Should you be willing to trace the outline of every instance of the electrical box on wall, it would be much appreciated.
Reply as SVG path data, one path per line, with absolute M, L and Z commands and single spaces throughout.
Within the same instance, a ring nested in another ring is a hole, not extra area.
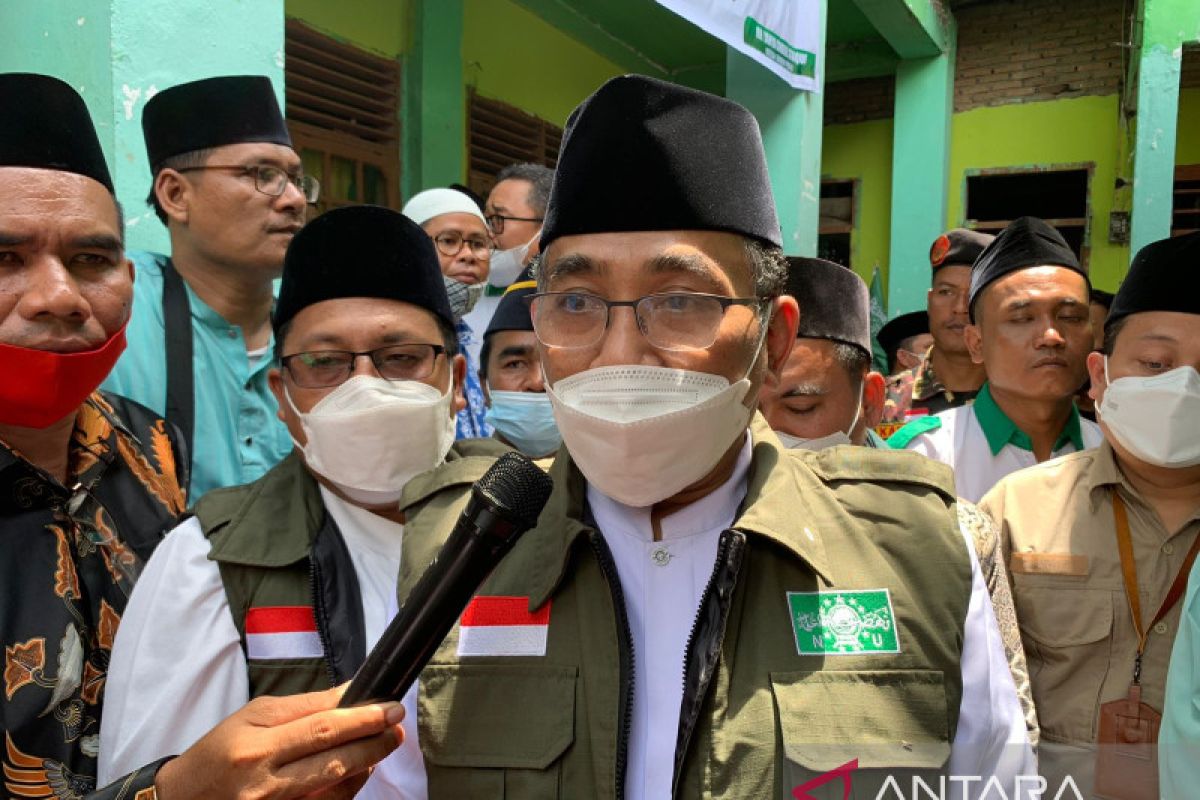
M 1130 213 L 1126 211 L 1112 211 L 1109 216 L 1108 235 L 1109 244 L 1124 245 L 1130 244 Z

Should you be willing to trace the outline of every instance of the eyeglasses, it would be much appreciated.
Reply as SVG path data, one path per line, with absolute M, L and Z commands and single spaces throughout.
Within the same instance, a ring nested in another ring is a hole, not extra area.
M 533 293 L 529 299 L 535 334 L 542 345 L 569 349 L 595 346 L 608 328 L 612 307 L 633 307 L 639 330 L 655 348 L 671 351 L 703 350 L 712 345 L 727 309 L 734 305 L 753 307 L 761 311 L 770 300 L 763 298 L 734 298 L 698 293 L 668 293 L 654 294 L 630 301 L 612 301 L 594 295 L 574 292 Z
M 212 170 L 224 170 L 237 171 L 254 177 L 256 190 L 264 194 L 275 197 L 281 196 L 289 183 L 300 191 L 309 205 L 318 202 L 320 191 L 320 183 L 315 177 L 307 175 L 292 175 L 280 168 L 266 165 L 205 165 L 181 168 L 175 171 L 182 172 Z
M 486 221 L 494 234 L 498 235 L 503 233 L 506 221 L 536 222 L 542 222 L 544 218 L 528 218 L 500 215 L 502 214 L 491 214 L 486 217 Z
M 488 239 L 476 237 L 466 238 L 455 232 L 448 232 L 440 234 L 433 239 L 438 250 L 447 257 L 457 256 L 465 245 L 469 247 L 474 256 L 481 259 L 490 258 L 491 244 Z
M 143 561 L 130 547 L 120 540 L 116 533 L 116 525 L 103 505 L 85 485 L 75 484 L 64 508 L 68 519 L 81 536 L 80 542 L 81 556 L 87 555 L 88 546 L 102 548 L 103 557 L 119 588 L 128 596 L 142 571 Z
M 339 351 L 315 351 L 298 353 L 283 357 L 281 363 L 298 387 L 305 388 L 325 388 L 339 385 L 349 378 L 359 357 L 369 356 L 381 378 L 393 381 L 414 380 L 423 380 L 432 374 L 438 356 L 446 353 L 445 346 L 433 344 L 402 344 L 361 352 Z

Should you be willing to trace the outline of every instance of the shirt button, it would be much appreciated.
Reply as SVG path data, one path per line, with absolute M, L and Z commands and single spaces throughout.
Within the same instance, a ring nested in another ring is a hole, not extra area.
M 1168 627 L 1166 623 L 1161 621 L 1154 625 L 1154 632 L 1164 636 L 1168 631 Z
M 1169 542 L 1164 544 L 1162 548 L 1162 552 L 1167 555 L 1171 555 L 1174 551 L 1174 547 L 1172 543 Z
M 227 331 L 227 337 L 234 340 L 237 336 L 237 332 L 232 328 Z
M 651 559 L 654 565 L 662 567 L 667 565 L 671 559 L 671 554 L 667 548 L 663 547 L 657 547 L 651 554 Z

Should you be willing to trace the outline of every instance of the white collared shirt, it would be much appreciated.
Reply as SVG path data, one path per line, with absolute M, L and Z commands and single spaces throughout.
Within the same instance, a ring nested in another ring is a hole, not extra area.
M 139 767 L 163 757 L 183 752 L 229 715 L 243 707 L 249 700 L 248 666 L 216 561 L 209 560 L 210 543 L 194 516 L 170 532 L 148 562 L 129 601 L 116 636 L 106 685 L 101 728 L 98 785 L 103 785 Z M 389 621 L 399 571 L 403 526 L 347 502 L 322 487 L 322 501 L 341 533 L 351 558 L 361 593 L 367 649 L 375 644 Z

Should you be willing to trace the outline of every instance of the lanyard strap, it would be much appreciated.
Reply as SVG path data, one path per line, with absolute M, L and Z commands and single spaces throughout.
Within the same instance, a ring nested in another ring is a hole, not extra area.
M 1184 594 L 1190 572 L 1200 550 L 1200 534 L 1195 538 L 1159 609 L 1149 624 L 1143 628 L 1137 577 L 1137 571 L 1126 507 L 1118 491 L 1114 489 L 1112 495 L 1114 516 L 1125 591 L 1138 640 L 1134 677 L 1134 683 L 1140 683 L 1142 657 L 1150 629 L 1165 617 Z

